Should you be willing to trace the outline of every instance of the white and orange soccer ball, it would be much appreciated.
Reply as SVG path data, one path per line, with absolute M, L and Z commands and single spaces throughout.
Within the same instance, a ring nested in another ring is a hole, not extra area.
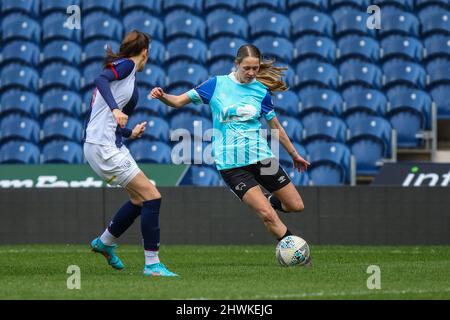
M 276 257 L 278 262 L 283 266 L 287 267 L 296 266 L 303 266 L 309 257 L 310 253 L 309 247 L 306 241 L 298 236 L 291 235 L 286 237 L 279 241 L 276 248 Z

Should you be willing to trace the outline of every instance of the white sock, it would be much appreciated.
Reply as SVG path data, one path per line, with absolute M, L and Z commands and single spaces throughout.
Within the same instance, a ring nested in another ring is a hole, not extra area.
M 145 265 L 148 265 L 158 263 L 160 262 L 159 257 L 158 258 L 159 251 L 150 251 L 144 250 L 145 260 Z
M 100 239 L 103 243 L 104 244 L 109 246 L 113 245 L 116 241 L 117 238 L 112 235 L 107 228 L 102 235 L 101 234 Z

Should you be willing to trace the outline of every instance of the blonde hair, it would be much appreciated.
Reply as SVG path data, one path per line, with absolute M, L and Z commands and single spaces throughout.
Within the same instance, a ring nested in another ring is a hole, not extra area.
M 273 66 L 276 60 L 263 59 L 261 55 L 260 50 L 255 46 L 250 44 L 246 44 L 241 46 L 238 50 L 235 60 L 236 63 L 239 64 L 247 57 L 254 57 L 260 59 L 260 68 L 256 76 L 256 79 L 269 88 L 269 92 L 280 91 L 284 91 L 288 90 L 288 85 L 281 79 L 284 75 L 284 71 L 288 69 L 287 67 L 277 67 Z

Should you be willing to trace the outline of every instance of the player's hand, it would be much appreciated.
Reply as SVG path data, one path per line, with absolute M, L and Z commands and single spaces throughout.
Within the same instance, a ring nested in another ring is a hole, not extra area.
M 151 90 L 150 95 L 152 99 L 159 99 L 163 97 L 165 93 L 164 93 L 163 89 L 159 87 L 156 87 Z
M 305 172 L 310 164 L 310 163 L 304 159 L 296 152 L 292 155 L 293 163 L 293 167 L 297 169 L 300 172 Z
M 115 118 L 120 127 L 123 128 L 126 126 L 128 119 L 128 115 L 127 115 L 120 110 L 119 109 L 115 109 L 112 111 Z
M 147 123 L 148 122 L 143 122 L 141 123 L 136 125 L 132 131 L 130 138 L 132 139 L 136 139 L 141 137 L 145 130 Z

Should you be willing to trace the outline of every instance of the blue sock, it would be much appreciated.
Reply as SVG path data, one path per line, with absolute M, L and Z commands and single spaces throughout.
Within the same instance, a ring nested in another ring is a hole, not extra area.
M 117 238 L 121 236 L 133 223 L 136 218 L 141 214 L 141 207 L 137 205 L 134 205 L 130 200 L 121 207 L 111 221 L 108 227 L 109 232 L 115 237 Z
M 160 208 L 161 202 L 161 198 L 159 199 L 149 200 L 143 202 L 143 206 L 141 212 L 141 230 L 143 238 L 144 245 L 144 249 L 150 251 L 159 251 L 160 238 L 159 215 Z

